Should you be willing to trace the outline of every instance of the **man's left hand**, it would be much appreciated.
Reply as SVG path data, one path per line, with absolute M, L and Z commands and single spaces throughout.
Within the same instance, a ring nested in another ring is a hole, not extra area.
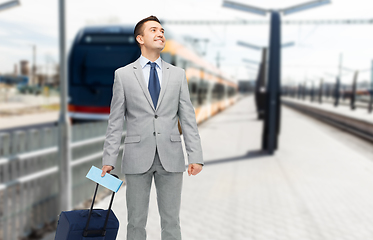
M 192 175 L 196 175 L 201 171 L 203 166 L 199 164 L 189 164 L 188 171 L 189 177 L 192 173 Z

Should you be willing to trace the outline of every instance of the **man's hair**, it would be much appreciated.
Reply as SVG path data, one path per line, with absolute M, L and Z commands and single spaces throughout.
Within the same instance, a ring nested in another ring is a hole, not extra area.
M 143 19 L 136 24 L 134 31 L 134 36 L 136 43 L 140 49 L 140 45 L 139 43 L 136 39 L 138 35 L 142 35 L 143 36 L 144 29 L 143 28 L 144 23 L 148 21 L 155 21 L 159 23 L 161 23 L 158 19 L 158 18 L 152 15 L 148 17 L 144 19 Z

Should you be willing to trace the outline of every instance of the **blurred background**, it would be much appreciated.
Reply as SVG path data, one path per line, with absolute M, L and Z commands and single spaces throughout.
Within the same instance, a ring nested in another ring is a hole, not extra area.
M 121 0 L 101 1 L 95 0 L 65 1 L 66 76 L 61 77 L 60 48 L 61 35 L 60 0 L 0 0 L 0 239 L 42 239 L 55 231 L 59 213 L 63 210 L 88 208 L 92 197 L 94 185 L 84 177 L 92 165 L 101 168 L 102 151 L 110 108 L 114 70 L 136 60 L 141 53 L 134 41 L 133 30 L 136 22 L 153 14 L 161 20 L 167 42 L 161 56 L 163 60 L 186 70 L 191 100 L 195 108 L 197 122 L 200 126 L 206 162 L 220 160 L 235 162 L 242 144 L 255 151 L 241 159 L 261 157 L 272 158 L 275 150 L 285 159 L 308 155 L 307 151 L 314 153 L 316 145 L 298 146 L 300 139 L 308 138 L 314 142 L 327 142 L 322 135 L 311 136 L 296 130 L 295 125 L 311 121 L 323 134 L 346 134 L 342 141 L 337 135 L 332 139 L 343 145 L 323 151 L 321 146 L 317 152 L 326 159 L 334 159 L 333 151 L 339 151 L 350 144 L 356 146 L 348 153 L 366 157 L 361 166 L 371 169 L 373 130 L 372 98 L 373 92 L 373 30 L 372 2 L 367 0 L 336 0 L 315 8 L 303 9 L 301 4 L 309 1 L 291 0 L 242 0 L 238 1 L 196 0 L 125 1 Z M 210 135 L 204 128 L 220 116 L 233 116 L 230 111 L 238 111 L 245 118 L 235 123 L 234 129 L 247 129 L 240 125 L 248 126 L 247 140 L 233 134 L 230 140 L 217 143 L 232 131 L 225 125 L 220 128 L 221 136 Z M 241 236 L 224 235 L 221 239 L 261 239 L 255 229 Z M 313 237 L 296 238 L 292 236 L 282 239 L 335 239 L 335 235 L 322 235 Z M 119 169 L 126 126 L 124 126 L 116 173 L 123 179 Z M 280 12 L 281 24 L 271 23 L 271 10 Z M 98 202 L 111 193 L 105 189 L 99 189 Z M 283 10 L 293 6 L 303 10 L 287 15 Z M 368 239 L 373 236 L 373 229 L 368 227 L 363 238 L 347 239 Z M 268 11 L 260 16 L 252 12 L 264 10 Z M 280 32 L 271 34 L 271 30 L 280 26 Z M 126 215 L 121 215 L 124 230 Z M 373 179 L 368 177 L 361 180 L 365 183 Z M 298 119 L 296 123 L 286 119 Z M 286 152 L 286 143 L 291 147 Z M 346 229 L 345 225 L 338 225 L 342 229 Z M 197 239 L 219 239 L 206 237 Z M 277 51 L 280 55 L 270 55 Z

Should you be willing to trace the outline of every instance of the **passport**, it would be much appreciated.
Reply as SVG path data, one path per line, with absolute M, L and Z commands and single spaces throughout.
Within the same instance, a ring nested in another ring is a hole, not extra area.
M 123 182 L 123 181 L 115 177 L 110 174 L 106 173 L 103 178 L 102 176 L 101 178 L 102 169 L 100 169 L 94 166 L 93 165 L 86 176 L 89 179 L 99 184 L 104 187 L 105 187 L 114 192 L 117 192 L 121 186 Z

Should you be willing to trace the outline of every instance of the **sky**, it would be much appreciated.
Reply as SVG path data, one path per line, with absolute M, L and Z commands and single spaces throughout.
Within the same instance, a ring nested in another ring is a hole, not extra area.
M 367 25 L 282 25 L 282 43 L 294 42 L 295 46 L 282 49 L 281 75 L 283 83 L 294 84 L 305 81 L 309 84 L 322 78 L 327 82 L 334 82 L 341 59 L 344 67 L 355 70 L 362 70 L 359 75 L 359 80 L 371 80 L 371 70 L 373 63 L 373 24 Z M 261 16 L 228 8 L 222 6 L 223 0 L 161 0 L 155 1 L 149 0 L 135 1 L 113 0 L 104 1 L 94 0 L 66 0 L 66 18 L 67 46 L 69 47 L 78 30 L 84 26 L 98 24 L 135 24 L 140 20 L 152 15 L 164 20 L 269 20 L 269 15 Z M 58 62 L 58 0 L 21 0 L 21 6 L 4 11 L 0 11 L 0 73 L 12 72 L 15 64 L 22 60 L 32 61 L 32 45 L 37 45 L 37 65 L 41 65 L 41 72 L 51 72 L 51 65 Z M 261 52 L 250 49 L 237 45 L 238 40 L 261 46 L 267 46 L 269 42 L 269 25 L 178 25 L 165 23 L 163 27 L 168 31 L 178 36 L 189 36 L 195 38 L 208 38 L 209 42 L 206 48 L 206 60 L 216 65 L 216 58 L 218 51 L 221 57 L 220 68 L 235 80 L 252 79 L 256 77 L 256 65 L 244 63 L 243 58 L 259 61 L 261 57 Z M 288 15 L 282 16 L 282 20 L 329 19 L 373 19 L 373 0 L 333 0 L 330 4 Z M 297 0 L 237 0 L 237 2 L 269 9 L 280 9 L 306 2 Z M 353 72 L 343 71 L 342 83 L 352 83 Z

